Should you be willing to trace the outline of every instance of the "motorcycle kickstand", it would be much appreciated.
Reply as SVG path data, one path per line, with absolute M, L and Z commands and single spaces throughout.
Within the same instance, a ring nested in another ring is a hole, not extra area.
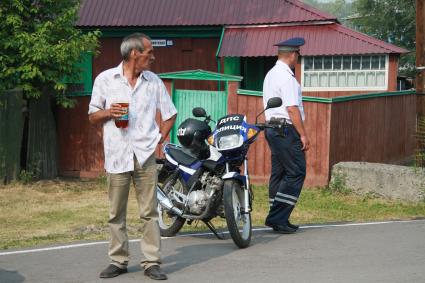
M 214 234 L 218 239 L 223 240 L 225 239 L 224 234 L 222 232 L 218 232 L 214 225 L 209 221 L 207 221 L 203 220 L 203 221 L 207 226 Z

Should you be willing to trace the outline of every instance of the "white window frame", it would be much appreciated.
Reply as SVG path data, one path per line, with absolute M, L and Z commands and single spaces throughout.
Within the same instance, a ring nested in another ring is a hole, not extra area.
M 385 69 L 379 70 L 380 71 L 385 71 L 385 81 L 384 86 L 371 86 L 349 87 L 304 87 L 304 75 L 305 73 L 304 68 L 305 58 L 301 56 L 301 87 L 302 91 L 310 92 L 331 91 L 370 91 L 368 90 L 375 91 L 384 91 L 388 90 L 388 84 L 389 62 L 389 54 L 354 54 L 352 55 L 336 55 L 339 56 L 385 56 Z M 361 70 L 332 70 L 312 71 L 318 73 L 329 73 L 336 72 L 334 73 L 345 72 L 356 73 L 365 72 L 365 71 L 360 69 Z M 308 56 L 311 57 L 329 57 L 324 55 L 322 56 Z M 330 56 L 331 57 L 335 56 Z

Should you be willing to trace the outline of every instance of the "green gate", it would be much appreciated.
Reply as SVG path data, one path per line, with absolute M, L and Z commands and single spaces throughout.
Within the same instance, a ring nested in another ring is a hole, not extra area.
M 173 94 L 173 101 L 178 111 L 178 115 L 175 124 L 171 133 L 171 142 L 176 143 L 177 141 L 176 135 L 176 131 L 181 122 L 190 117 L 193 117 L 192 112 L 193 107 L 201 107 L 205 109 L 208 115 L 210 115 L 212 120 L 217 121 L 217 119 L 227 114 L 227 93 L 224 91 L 212 91 L 190 90 L 176 89 Z
M 196 70 L 192 71 L 187 71 L 159 74 L 162 79 L 180 80 L 198 80 L 221 81 L 225 82 L 225 91 L 190 90 L 180 89 L 175 89 L 172 86 L 172 98 L 178 112 L 177 119 L 170 134 L 170 139 L 172 143 L 178 143 L 176 134 L 178 126 L 183 121 L 188 118 L 193 117 L 192 113 L 192 109 L 196 107 L 201 107 L 205 109 L 207 113 L 215 121 L 221 117 L 227 115 L 227 86 L 229 81 L 241 81 L 242 77 L 222 74 L 200 70 Z

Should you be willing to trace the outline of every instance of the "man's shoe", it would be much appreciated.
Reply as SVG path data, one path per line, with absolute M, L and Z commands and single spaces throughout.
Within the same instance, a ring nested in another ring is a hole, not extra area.
M 274 225 L 266 220 L 265 223 L 266 226 L 273 228 Z
M 115 265 L 111 264 L 109 266 L 100 273 L 100 278 L 112 278 L 127 272 L 127 268 L 120 268 Z
M 288 219 L 287 226 L 296 230 L 300 229 L 299 228 L 299 226 L 297 225 L 295 225 L 289 222 L 289 221 Z
M 165 273 L 160 269 L 159 265 L 154 265 L 148 268 L 144 271 L 144 275 L 150 277 L 151 279 L 158 280 L 167 280 L 167 277 Z
M 294 228 L 289 226 L 290 225 L 283 225 L 273 224 L 267 221 L 265 221 L 265 225 L 272 228 L 274 231 L 283 234 L 290 234 L 295 233 L 297 229 Z
M 278 233 L 285 234 L 291 234 L 296 232 L 296 229 L 290 227 L 286 225 L 274 225 L 273 228 L 274 231 Z

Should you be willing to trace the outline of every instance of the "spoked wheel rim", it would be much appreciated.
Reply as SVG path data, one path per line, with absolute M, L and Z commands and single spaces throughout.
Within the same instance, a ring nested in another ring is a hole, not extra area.
M 238 229 L 241 234 L 242 239 L 246 240 L 250 237 L 251 227 L 250 223 L 251 221 L 249 214 L 250 213 L 242 213 L 242 206 L 240 200 L 243 197 L 239 195 L 243 193 L 241 190 L 233 190 L 232 193 L 232 199 L 234 211 L 234 218 L 237 225 Z
M 172 215 L 165 209 L 159 204 L 158 203 L 158 208 L 159 216 L 158 221 L 160 228 L 165 229 L 166 229 L 170 228 L 175 221 L 176 221 L 177 217 L 176 215 Z
M 171 213 L 167 210 L 158 202 L 158 214 L 159 212 L 158 222 L 161 229 L 168 229 L 175 223 L 178 218 L 176 215 Z M 184 192 L 183 186 L 178 180 L 173 187 L 168 189 L 164 186 L 165 191 L 164 192 L 169 198 L 170 196 L 170 192 L 174 190 L 181 193 L 185 193 Z

